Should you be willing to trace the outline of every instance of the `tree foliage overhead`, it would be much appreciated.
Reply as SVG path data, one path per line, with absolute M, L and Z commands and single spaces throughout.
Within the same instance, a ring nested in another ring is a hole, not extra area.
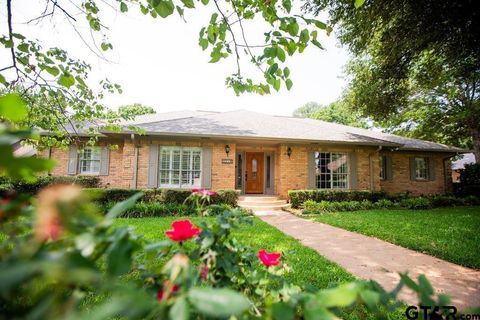
M 310 118 L 334 123 L 363 128 L 369 128 L 370 126 L 366 118 L 362 116 L 360 112 L 356 112 L 351 110 L 345 100 L 341 99 L 333 102 L 326 106 L 313 102 L 309 102 L 295 110 L 292 114 L 296 117 Z
M 356 9 L 349 0 L 310 0 L 306 8 L 315 12 L 327 9 L 331 18 L 330 22 L 337 24 L 340 41 L 350 49 L 354 56 L 347 70 L 351 80 L 348 90 L 352 108 L 360 109 L 363 113 L 395 132 L 421 138 L 473 148 L 480 159 L 480 106 L 478 89 L 480 85 L 480 11 L 477 3 L 472 0 L 459 1 L 404 0 L 367 1 L 360 9 Z
M 32 15 L 26 25 L 27 30 L 41 29 L 44 34 L 55 28 L 56 21 L 66 21 L 73 29 L 78 37 L 77 41 L 88 47 L 93 54 L 100 58 L 115 48 L 108 38 L 111 26 L 105 25 L 105 16 L 109 14 L 127 14 L 135 10 L 149 18 L 165 18 L 175 15 L 184 18 L 185 10 L 207 10 L 211 12 L 210 18 L 199 32 L 199 47 L 210 54 L 210 64 L 230 57 L 235 67 L 232 74 L 227 77 L 226 84 L 238 94 L 245 92 L 268 94 L 272 88 L 277 91 L 284 85 L 288 89 L 292 88 L 291 72 L 286 64 L 290 56 L 302 52 L 310 45 L 323 48 L 317 39 L 319 32 L 330 33 L 332 29 L 321 21 L 296 13 L 291 0 L 273 1 L 256 0 L 250 1 L 236 0 L 230 1 L 208 0 L 195 1 L 191 0 L 76 0 L 70 1 L 44 0 L 44 7 L 36 12 L 33 5 L 30 9 Z M 100 102 L 106 93 L 121 93 L 121 87 L 106 80 L 101 81 L 98 86 L 89 83 L 90 64 L 74 57 L 62 47 L 45 48 L 40 41 L 30 37 L 30 32 L 18 32 L 18 12 L 29 12 L 16 1 L 6 0 L 4 7 L 6 13 L 5 32 L 0 38 L 3 52 L 10 59 L 0 62 L 0 85 L 5 86 L 7 91 L 20 90 L 21 95 L 31 104 L 35 103 L 43 109 L 43 114 L 52 115 L 50 123 L 64 129 L 70 120 L 90 121 L 103 118 L 110 125 L 116 121 Z M 256 28 L 263 41 L 252 43 L 245 31 L 247 24 L 253 20 L 262 22 L 266 29 Z M 241 72 L 245 63 L 254 65 L 258 73 L 246 75 Z
M 122 118 L 127 119 L 131 119 L 135 117 L 136 116 L 148 114 L 155 114 L 156 112 L 154 108 L 150 106 L 143 105 L 139 103 L 133 103 L 135 104 L 127 105 L 123 105 L 118 108 L 118 113 Z

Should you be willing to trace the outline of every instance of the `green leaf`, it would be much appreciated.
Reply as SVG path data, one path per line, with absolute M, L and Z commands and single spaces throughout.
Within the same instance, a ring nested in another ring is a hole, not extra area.
M 269 75 L 274 75 L 275 73 L 278 69 L 278 65 L 277 63 L 273 63 L 275 64 L 271 65 L 267 71 L 267 73 L 271 74 Z
M 359 8 L 364 4 L 365 0 L 355 0 L 354 4 L 355 8 L 359 9 L 357 8 Z
M 357 297 L 359 290 L 357 283 L 352 283 L 344 284 L 339 286 L 335 288 L 327 289 L 322 290 L 317 293 L 317 298 L 320 304 L 326 308 L 339 307 L 345 307 L 349 306 L 354 303 Z
M 279 91 L 281 86 L 281 80 L 279 79 L 275 79 L 273 83 L 273 88 L 277 91 Z
M 209 0 L 201 0 L 202 4 L 207 5 L 209 2 Z
M 29 45 L 26 43 L 22 43 L 18 45 L 17 48 L 19 50 L 23 52 L 28 53 L 29 51 Z
M 283 71 L 284 76 L 287 78 L 289 77 L 290 73 L 290 71 L 288 67 L 285 67 Z
M 59 84 L 67 88 L 69 88 L 75 83 L 75 79 L 69 74 L 65 73 L 61 75 L 58 81 Z
M 188 302 L 186 298 L 185 297 L 181 297 L 176 300 L 176 301 L 172 307 L 169 311 L 169 319 L 176 320 L 188 320 L 190 317 L 190 307 Z
M 428 280 L 425 275 L 424 276 L 423 274 L 418 277 L 419 282 L 419 286 L 422 292 L 428 295 L 433 295 L 434 293 L 433 287 L 432 287 L 430 282 Z
M 131 242 L 126 235 L 124 237 L 117 241 L 112 244 L 108 251 L 107 260 L 107 272 L 112 275 L 116 276 L 124 274 L 131 270 L 133 246 Z
M 193 0 L 181 0 L 182 2 L 185 6 L 185 7 L 190 8 L 195 8 Z
M 170 0 L 163 0 L 159 2 L 157 6 L 154 7 L 155 11 L 163 18 L 165 18 L 172 14 L 174 12 L 175 8 L 174 3 Z
M 9 93 L 0 97 L 0 117 L 9 120 L 13 122 L 17 122 L 21 121 L 27 117 L 28 113 L 26 104 L 23 100 L 18 94 L 14 93 Z
M 42 65 L 42 69 L 43 69 L 53 76 L 57 76 L 59 73 L 60 72 L 58 68 L 54 66 L 48 66 L 44 65 L 43 67 Z
M 280 61 L 285 62 L 286 57 L 285 52 L 282 48 L 278 47 L 277 46 L 277 51 L 276 49 L 277 56 Z
M 127 3 L 121 2 L 120 7 L 120 11 L 123 12 L 127 12 L 128 10 L 128 6 L 125 4 Z
M 374 309 L 376 306 L 380 301 L 380 294 L 377 292 L 370 290 L 363 290 L 360 292 L 360 296 L 361 298 L 370 309 Z
M 401 280 L 405 283 L 405 285 L 416 292 L 419 292 L 419 286 L 405 273 L 400 273 Z
M 303 29 L 301 33 L 300 34 L 300 41 L 304 43 L 307 43 L 308 42 L 310 37 L 309 38 L 309 33 L 308 29 Z
M 195 287 L 188 292 L 188 299 L 194 308 L 200 313 L 208 317 L 225 318 L 229 317 L 233 315 L 238 315 L 247 310 L 250 304 L 249 300 L 239 293 L 230 289 L 222 288 L 220 289 L 204 287 L 203 288 Z
M 326 29 L 327 27 L 327 26 L 324 22 L 317 20 L 313 20 L 314 23 L 317 28 L 322 29 Z
M 113 47 L 111 43 L 103 42 L 101 44 L 101 48 L 103 51 L 107 51 L 109 49 L 113 49 Z
M 0 83 L 4 84 L 5 86 L 6 84 L 7 83 L 5 78 L 1 73 L 0 76 Z
M 285 83 L 286 83 L 287 90 L 290 90 L 293 85 L 293 83 L 291 79 L 287 79 Z
M 111 220 L 123 213 L 130 208 L 135 204 L 137 200 L 143 196 L 143 192 L 139 192 L 124 201 L 123 201 L 116 203 L 108 212 L 106 216 L 106 220 Z
M 292 5 L 291 2 L 291 0 L 282 0 L 282 4 L 285 9 L 288 13 L 290 13 Z
M 280 302 L 272 305 L 272 315 L 273 319 L 278 320 L 289 320 L 294 319 L 295 313 L 294 308 L 286 303 Z
M 295 21 L 294 21 L 288 25 L 287 29 L 288 31 L 291 36 L 296 36 L 298 34 L 299 30 L 299 26 L 297 22 Z
M 207 39 L 203 38 L 202 37 L 199 41 L 199 45 L 201 46 L 202 50 L 206 50 L 208 46 L 208 42 L 209 43 Z

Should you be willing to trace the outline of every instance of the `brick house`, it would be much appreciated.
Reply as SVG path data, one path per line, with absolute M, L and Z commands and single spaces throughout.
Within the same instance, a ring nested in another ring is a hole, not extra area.
M 286 197 L 288 190 L 299 189 L 310 189 L 383 190 L 389 193 L 410 191 L 415 194 L 439 194 L 451 191 L 451 172 L 450 157 L 465 150 L 445 145 L 310 119 L 276 116 L 241 110 L 229 112 L 183 111 L 140 116 L 133 121 L 124 124 L 120 133 L 103 132 L 96 147 L 72 145 L 69 150 L 54 148 L 41 152 L 42 156 L 54 159 L 59 163 L 51 175 L 99 175 L 103 184 L 108 187 L 129 188 L 187 188 L 202 187 L 212 189 L 236 188 L 247 194 L 270 194 Z M 143 129 L 144 134 L 140 135 L 128 129 L 128 124 Z

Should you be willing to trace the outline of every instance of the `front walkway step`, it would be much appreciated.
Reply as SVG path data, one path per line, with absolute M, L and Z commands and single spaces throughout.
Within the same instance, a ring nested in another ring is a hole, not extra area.
M 452 298 L 452 304 L 461 310 L 470 307 L 478 307 L 480 303 L 480 271 L 464 267 L 424 254 L 395 245 L 384 241 L 348 231 L 328 225 L 301 218 L 285 212 L 276 212 L 272 214 L 261 212 L 259 218 L 298 240 L 303 244 L 314 249 L 320 254 L 328 259 L 337 263 L 351 273 L 363 279 L 372 279 L 378 282 L 387 290 L 392 290 L 400 279 L 398 273 L 407 271 L 411 278 L 417 279 L 420 274 L 425 274 L 432 284 L 437 293 L 448 293 Z M 409 304 L 418 304 L 418 298 L 408 289 L 404 288 L 400 293 L 399 298 Z
M 239 197 L 238 201 L 247 201 L 266 202 L 279 200 L 279 198 L 278 196 L 274 196 L 256 195 L 243 195 Z
M 250 209 L 256 211 L 264 211 L 281 210 L 288 207 L 290 205 L 285 203 L 281 204 L 271 204 L 267 203 L 260 205 L 261 204 L 251 205 L 247 205 L 240 203 L 238 203 L 239 206 L 246 209 Z
M 284 204 L 288 203 L 284 200 L 273 200 L 267 201 L 261 200 L 263 201 L 251 200 L 242 200 L 237 202 L 240 204 L 245 205 L 257 205 L 274 204 L 272 205 L 279 204 Z

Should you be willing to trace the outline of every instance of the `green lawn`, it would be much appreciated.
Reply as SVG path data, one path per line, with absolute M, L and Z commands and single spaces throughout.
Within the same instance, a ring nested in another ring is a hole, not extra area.
M 290 266 L 293 270 L 288 276 L 291 281 L 302 286 L 309 284 L 316 286 L 318 288 L 325 288 L 335 284 L 351 281 L 356 278 L 336 264 L 322 257 L 315 251 L 302 245 L 297 241 L 265 223 L 258 218 L 254 218 L 254 225 L 244 225 L 237 231 L 235 231 L 235 236 L 244 243 L 252 246 L 257 250 L 262 248 L 268 251 L 279 251 L 283 253 L 282 260 Z M 121 219 L 117 219 L 117 224 L 127 224 L 135 228 L 136 233 L 143 235 L 146 239 L 156 241 L 166 239 L 165 231 L 170 229 L 170 225 L 174 220 L 185 219 L 177 217 L 164 217 L 161 218 Z M 194 223 L 198 223 L 201 218 L 195 217 L 187 217 Z
M 302 286 L 309 284 L 319 288 L 325 288 L 337 284 L 352 281 L 355 277 L 336 264 L 324 258 L 315 251 L 302 245 L 295 239 L 286 235 L 255 217 L 253 225 L 244 225 L 239 230 L 235 231 L 234 235 L 238 240 L 250 245 L 256 250 L 263 248 L 269 251 L 281 251 L 283 254 L 282 260 L 286 263 L 293 269 L 287 277 L 292 282 Z M 161 240 L 166 238 L 164 232 L 169 229 L 172 222 L 183 217 L 165 217 L 161 218 L 117 219 L 116 224 L 127 224 L 133 227 L 139 235 L 140 233 L 147 239 L 155 241 Z M 344 310 L 342 317 L 349 320 L 364 319 L 374 319 L 372 315 L 366 313 L 366 309 L 357 307 L 353 310 Z M 389 315 L 389 319 L 403 319 L 403 309 L 399 308 L 400 310 Z M 201 218 L 195 217 L 187 217 L 194 223 L 198 223 Z
M 401 246 L 422 252 L 462 265 L 475 268 L 480 268 L 480 207 L 456 207 L 425 210 L 374 210 L 350 212 L 329 213 L 313 217 L 310 219 L 366 235 L 376 237 Z

